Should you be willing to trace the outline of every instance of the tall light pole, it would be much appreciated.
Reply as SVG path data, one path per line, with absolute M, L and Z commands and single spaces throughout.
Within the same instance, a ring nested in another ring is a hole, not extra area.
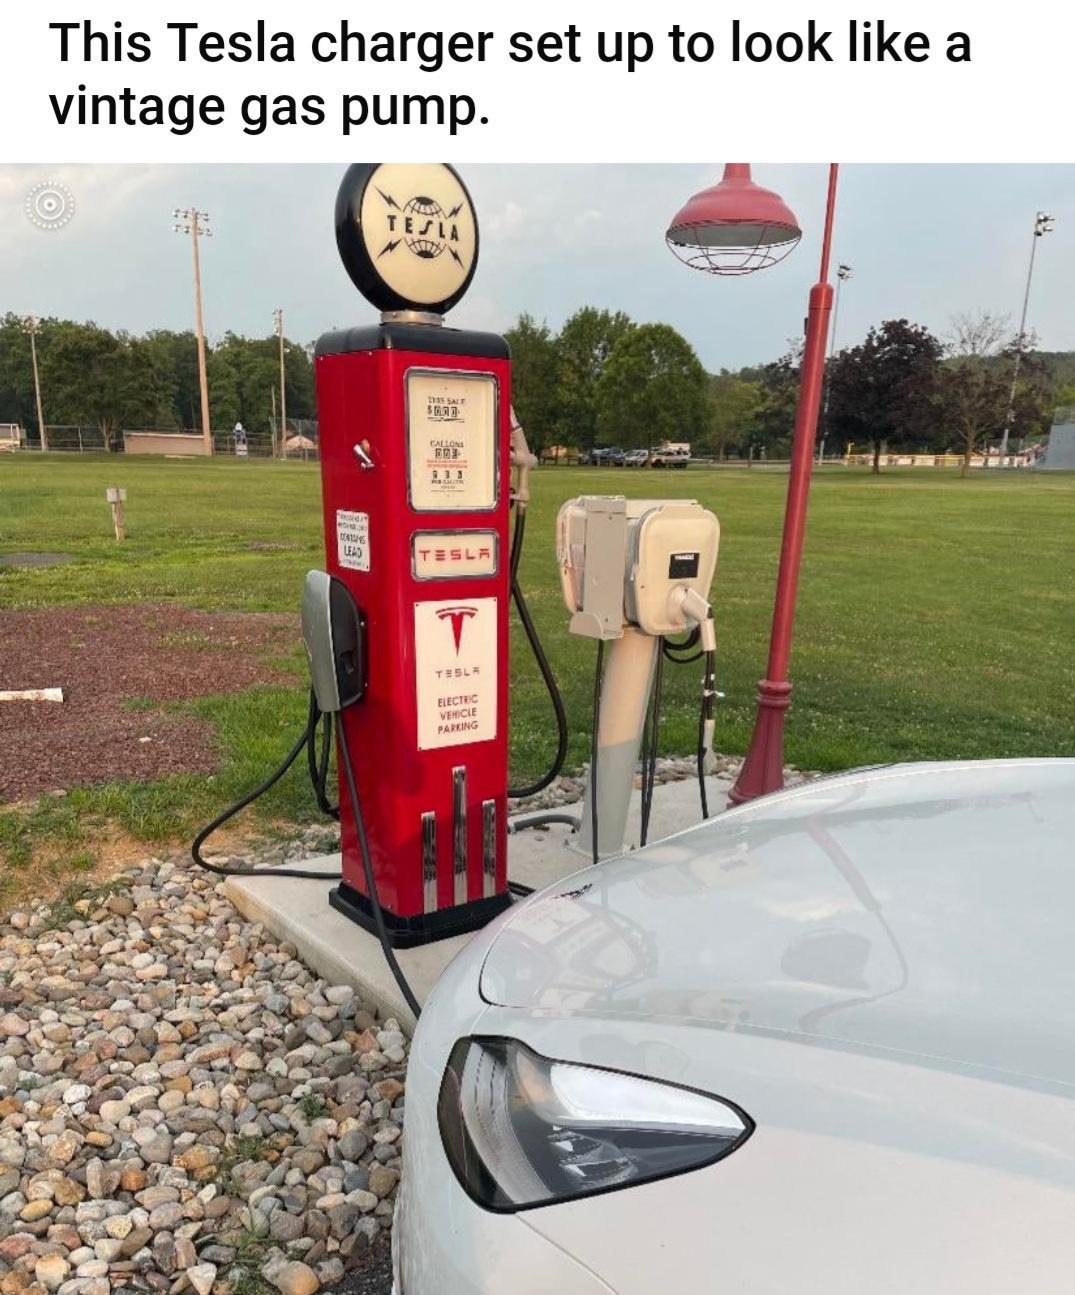
M 188 209 L 177 209 L 172 213 L 177 223 L 173 227 L 174 231 L 191 237 L 193 252 L 193 267 L 195 298 L 195 316 L 201 411 L 202 432 L 205 454 L 212 456 L 213 444 L 210 422 L 202 301 L 199 243 L 202 236 L 209 237 L 213 233 L 208 227 L 209 214 L 192 207 Z
M 1026 324 L 1036 249 L 1038 240 L 1055 227 L 1055 217 L 1038 210 L 1035 219 L 1019 331 L 1013 363 L 1012 379 L 1006 416 L 1000 450 L 999 466 L 1003 468 L 1008 449 L 1009 438 L 1014 418 L 1014 408 L 1019 374 L 1026 333 Z
M 759 685 L 757 718 L 750 748 L 729 799 L 735 804 L 783 787 L 783 730 L 792 687 L 787 677 L 816 432 L 820 412 L 833 289 L 828 280 L 838 174 L 837 164 L 830 164 L 819 276 L 810 293 L 783 532 L 766 675 Z M 746 164 L 727 166 L 722 183 L 693 197 L 674 219 L 665 238 L 678 257 L 692 267 L 722 274 L 742 274 L 774 263 L 794 247 L 802 234 L 795 217 L 776 195 L 753 184 Z
M 840 263 L 837 267 L 836 275 L 837 279 L 833 309 L 831 335 L 828 357 L 829 363 L 824 386 L 824 401 L 821 422 L 821 435 L 817 458 L 818 465 L 823 464 L 828 425 L 828 415 L 831 387 L 831 363 L 836 350 L 839 308 L 841 287 L 843 282 L 853 277 L 853 268 L 845 263 Z
M 273 311 L 275 333 L 278 339 L 279 363 L 280 411 L 280 423 L 281 433 L 280 442 L 281 452 L 286 458 L 286 389 L 285 356 L 284 315 L 282 308 L 278 308 Z
M 36 345 L 36 336 L 40 326 L 40 321 L 38 317 L 31 315 L 24 318 L 22 326 L 24 332 L 30 337 L 31 356 L 40 444 L 42 452 L 48 450 L 47 431 L 43 416 L 43 410 L 40 379 Z

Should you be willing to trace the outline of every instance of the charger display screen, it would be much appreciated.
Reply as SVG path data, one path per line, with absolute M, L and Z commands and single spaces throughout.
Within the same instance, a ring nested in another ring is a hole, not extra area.
M 697 577 L 699 573 L 700 553 L 696 552 L 682 552 L 672 553 L 669 558 L 668 579 L 684 579 Z

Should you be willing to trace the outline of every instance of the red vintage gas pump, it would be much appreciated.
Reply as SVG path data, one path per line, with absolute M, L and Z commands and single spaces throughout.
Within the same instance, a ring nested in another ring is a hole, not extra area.
M 478 261 L 478 227 L 469 193 L 449 165 L 365 164 L 350 167 L 336 199 L 337 243 L 347 271 L 363 295 L 382 312 L 379 322 L 327 334 L 316 345 L 316 371 L 327 570 L 347 586 L 365 617 L 367 678 L 365 700 L 341 713 L 354 763 L 380 905 L 393 943 L 403 947 L 474 929 L 507 906 L 506 833 L 511 402 L 509 349 L 503 337 L 445 327 L 441 317 L 466 293 Z M 333 906 L 364 926 L 373 926 L 351 802 L 341 786 L 340 811 L 344 878 L 330 896 Z

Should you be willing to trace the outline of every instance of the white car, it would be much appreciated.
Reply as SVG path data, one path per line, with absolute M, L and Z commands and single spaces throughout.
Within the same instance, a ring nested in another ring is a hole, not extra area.
M 650 457 L 650 465 L 655 468 L 673 468 L 684 469 L 688 467 L 691 458 L 690 451 L 682 448 L 672 447 L 668 448 L 659 448 L 653 451 Z
M 415 1035 L 408 1076 L 404 1184 L 394 1235 L 396 1295 L 1020 1295 L 1071 1295 L 1075 1276 L 1075 759 L 893 766 L 827 779 L 761 799 L 629 856 L 588 869 L 514 907 L 463 950 L 434 989 Z

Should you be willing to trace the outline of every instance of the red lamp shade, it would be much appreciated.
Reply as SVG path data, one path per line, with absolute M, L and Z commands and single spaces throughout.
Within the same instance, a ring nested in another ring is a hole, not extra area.
M 728 163 L 718 184 L 693 196 L 671 222 L 666 234 L 666 240 L 673 253 L 687 265 L 706 272 L 727 275 L 745 274 L 772 265 L 783 259 L 798 243 L 802 235 L 796 217 L 777 194 L 753 183 L 749 165 Z

